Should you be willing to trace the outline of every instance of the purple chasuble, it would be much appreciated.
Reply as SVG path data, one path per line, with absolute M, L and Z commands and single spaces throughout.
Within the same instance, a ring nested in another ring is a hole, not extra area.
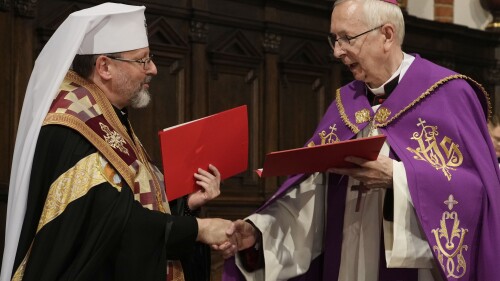
M 317 145 L 324 144 L 325 135 L 334 141 L 351 139 L 371 121 L 363 119 L 367 112 L 374 123 L 386 136 L 391 149 L 391 157 L 404 162 L 409 189 L 419 222 L 444 280 L 491 280 L 500 274 L 500 267 L 491 264 L 500 259 L 500 211 L 498 203 L 500 199 L 500 173 L 486 124 L 489 107 L 489 100 L 482 87 L 469 78 L 434 64 L 416 55 L 414 61 L 391 95 L 374 114 L 365 94 L 366 90 L 364 82 L 354 81 L 342 87 L 319 124 L 313 136 L 306 144 L 313 142 Z M 339 272 L 347 178 L 330 174 L 327 200 L 328 208 L 324 253 L 312 262 L 308 272 L 290 280 L 337 280 Z M 274 195 L 257 212 L 267 207 L 308 176 L 302 174 L 289 177 Z M 226 260 L 223 280 L 228 281 L 244 279 L 233 259 Z

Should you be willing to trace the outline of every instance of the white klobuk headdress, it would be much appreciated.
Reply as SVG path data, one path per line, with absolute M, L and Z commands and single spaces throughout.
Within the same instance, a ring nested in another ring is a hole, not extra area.
M 38 137 L 43 121 L 56 94 L 76 54 L 100 54 L 113 53 L 133 50 L 148 47 L 148 43 L 145 18 L 144 13 L 145 7 L 111 3 L 105 3 L 97 6 L 72 13 L 58 28 L 42 50 L 35 63 L 26 92 L 16 138 L 9 188 L 6 226 L 5 245 L 1 271 L 0 281 L 10 280 L 27 203 L 27 197 L 33 158 Z

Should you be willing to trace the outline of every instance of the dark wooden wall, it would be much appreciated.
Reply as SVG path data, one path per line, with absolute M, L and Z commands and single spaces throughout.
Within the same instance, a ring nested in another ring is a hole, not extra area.
M 148 109 L 131 111 L 131 118 L 137 132 L 156 164 L 161 165 L 157 133 L 160 129 L 244 104 L 248 105 L 250 145 L 248 171 L 225 181 L 222 186 L 222 195 L 204 209 L 204 215 L 234 219 L 245 217 L 263 203 L 276 189 L 282 178 L 259 179 L 252 171 L 261 166 L 265 154 L 272 151 L 299 147 L 309 137 L 326 108 L 333 99 L 335 89 L 353 78 L 347 70 L 332 59 L 326 36 L 329 30 L 331 2 L 319 0 L 150 0 L 146 1 L 121 1 L 130 4 L 145 4 L 151 49 L 159 71 L 151 86 L 153 104 Z M 36 56 L 50 36 L 69 13 L 103 1 L 27 0 L 0 0 L 0 133 L 0 246 L 3 250 L 3 233 L 11 160 L 14 147 L 15 134 L 26 85 Z M 451 24 L 438 23 L 407 16 L 405 51 L 419 53 L 424 57 L 468 75 L 482 83 L 494 98 L 495 87 L 500 86 L 499 60 L 500 40 L 498 35 Z M 222 261 L 214 257 L 214 280 L 218 280 Z

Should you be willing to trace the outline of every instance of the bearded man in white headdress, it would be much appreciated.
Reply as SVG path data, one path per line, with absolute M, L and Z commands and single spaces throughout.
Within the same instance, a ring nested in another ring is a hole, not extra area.
M 149 49 L 144 12 L 146 7 L 107 3 L 70 14 L 56 31 L 38 57 L 27 89 L 19 126 L 10 181 L 5 249 L 0 280 L 168 280 L 185 280 L 180 260 L 193 254 L 196 241 L 211 244 L 224 243 L 228 238 L 226 232 L 234 225 L 229 221 L 218 219 L 198 219 L 192 216 L 171 216 L 161 173 L 150 161 L 127 119 L 127 106 L 144 107 L 149 103 L 149 81 L 158 73 Z M 220 175 L 216 167 L 210 166 L 210 172 L 200 169 L 195 177 L 202 187 L 201 191 L 189 197 L 187 204 L 193 210 L 219 194 Z

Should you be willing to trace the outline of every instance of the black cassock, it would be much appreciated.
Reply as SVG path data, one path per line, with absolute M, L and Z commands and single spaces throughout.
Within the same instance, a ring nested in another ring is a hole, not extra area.
M 120 191 L 107 182 L 102 183 L 92 188 L 83 196 L 69 203 L 64 212 L 48 223 L 35 235 L 48 191 L 54 181 L 83 158 L 96 152 L 96 148 L 81 135 L 72 129 L 57 125 L 48 125 L 42 127 L 36 147 L 30 181 L 27 208 L 16 256 L 14 267 L 15 272 L 29 251 L 29 258 L 26 265 L 23 280 L 161 280 L 166 281 L 166 260 L 182 259 L 187 281 L 208 280 L 210 269 L 210 251 L 203 245 L 195 242 L 197 234 L 197 224 L 195 218 L 190 216 L 174 216 L 147 209 L 134 199 L 134 194 L 125 182 Z M 192 272 L 194 267 L 209 274 L 198 279 Z M 173 211 L 184 206 L 182 201 Z

